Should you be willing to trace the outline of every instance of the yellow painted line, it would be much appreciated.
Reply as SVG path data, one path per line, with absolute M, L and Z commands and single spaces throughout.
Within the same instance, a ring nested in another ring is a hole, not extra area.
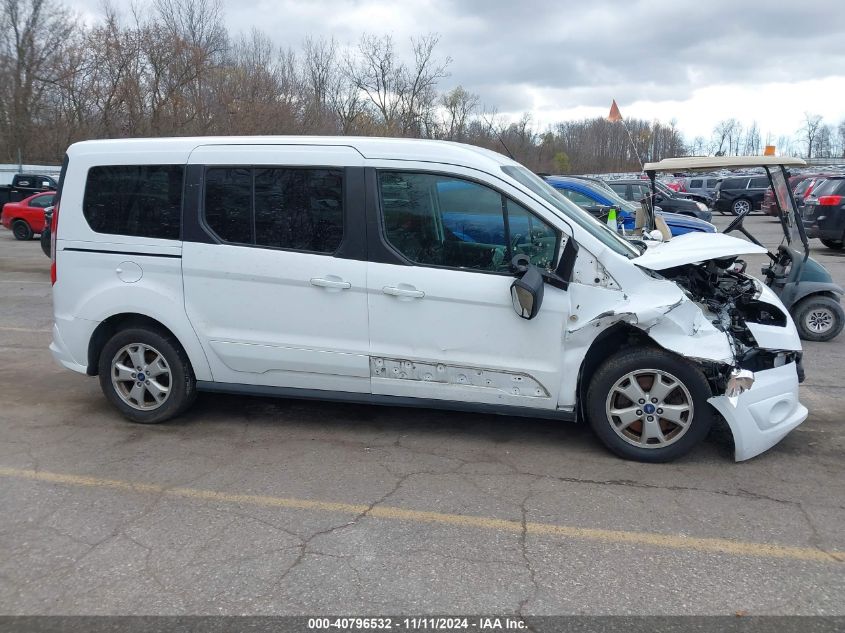
M 518 521 L 479 516 L 453 514 L 405 509 L 391 506 L 377 506 L 370 509 L 368 505 L 257 495 L 240 494 L 191 488 L 177 487 L 34 470 L 0 467 L 0 476 L 46 482 L 64 485 L 109 489 L 231 504 L 360 515 L 391 520 L 454 526 L 473 529 L 496 530 L 520 533 L 523 529 L 522 523 Z M 725 538 L 705 538 L 635 531 L 610 530 L 531 522 L 526 522 L 524 530 L 529 534 L 576 539 L 613 544 L 621 544 L 744 556 L 832 563 L 845 562 L 845 552 L 734 540 Z

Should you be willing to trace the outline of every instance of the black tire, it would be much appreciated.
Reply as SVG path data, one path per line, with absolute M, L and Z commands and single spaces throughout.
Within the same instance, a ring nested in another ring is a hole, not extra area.
M 50 230 L 47 228 L 45 228 L 40 235 L 40 245 L 42 250 L 47 257 L 51 257 L 51 239 Z
M 626 459 L 654 463 L 667 462 L 681 457 L 706 437 L 713 423 L 714 413 L 707 400 L 711 395 L 711 389 L 703 373 L 689 362 L 658 347 L 638 346 L 619 351 L 604 361 L 593 375 L 587 393 L 586 411 L 593 431 L 609 450 Z M 631 401 L 632 406 L 643 413 L 641 421 L 631 424 L 628 429 L 617 431 L 617 426 L 610 412 L 612 403 L 618 406 L 621 393 L 613 389 L 620 381 L 630 383 L 629 373 L 638 371 L 645 373 L 653 372 L 651 385 L 637 380 L 638 387 L 648 396 L 658 378 L 656 372 L 663 374 L 658 380 L 670 382 L 674 379 L 683 389 L 676 386 L 665 393 L 665 401 L 658 400 L 663 406 L 690 401 L 683 426 L 660 417 L 664 410 L 657 408 L 652 416 L 664 437 L 665 445 L 648 447 L 636 444 L 635 435 L 646 436 L 645 408 L 650 405 L 648 398 L 644 403 Z M 642 403 L 643 411 L 637 408 Z
M 843 244 L 845 244 L 842 239 L 838 240 L 826 239 L 822 238 L 821 241 L 823 245 L 831 249 L 837 250 L 841 250 L 843 248 Z
M 738 198 L 732 202 L 731 207 L 731 213 L 736 216 L 741 214 L 740 213 L 746 208 L 746 204 L 749 209 L 749 214 L 753 209 L 753 204 L 749 199 L 745 198 Z
M 845 313 L 838 300 L 824 295 L 812 295 L 801 300 L 791 310 L 800 338 L 804 340 L 822 342 L 832 340 L 841 332 L 845 323 Z
M 12 231 L 15 239 L 22 241 L 27 241 L 33 239 L 33 232 L 30 226 L 23 220 L 15 220 L 12 224 Z
M 122 330 L 113 335 L 103 347 L 98 362 L 98 368 L 100 384 L 105 396 L 122 415 L 131 421 L 146 424 L 154 424 L 166 421 L 180 414 L 192 404 L 196 397 L 196 382 L 190 362 L 180 344 L 172 337 L 154 329 L 141 326 Z M 143 410 L 134 407 L 125 400 L 112 380 L 112 363 L 118 353 L 128 346 L 135 346 L 144 345 L 163 356 L 169 376 L 167 380 L 168 394 L 161 404 L 151 404 L 154 408 Z

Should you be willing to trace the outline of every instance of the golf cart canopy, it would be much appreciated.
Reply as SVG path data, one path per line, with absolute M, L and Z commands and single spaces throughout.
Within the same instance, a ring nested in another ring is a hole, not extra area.
M 669 158 L 656 162 L 644 164 L 643 169 L 650 178 L 652 187 L 652 201 L 654 197 L 655 179 L 657 172 L 681 172 L 686 171 L 760 167 L 764 168 L 771 184 L 786 244 L 792 244 L 794 231 L 804 247 L 804 260 L 809 257 L 809 243 L 802 223 L 797 216 L 794 197 L 788 182 L 786 168 L 805 166 L 805 160 L 792 157 L 764 156 L 720 156 L 718 157 L 695 157 Z M 738 230 L 754 243 L 760 244 L 742 225 L 742 217 L 738 217 L 723 230 L 726 234 L 734 230 Z M 653 215 L 649 219 L 653 223 Z
M 729 156 L 713 157 L 706 156 L 700 157 L 667 158 L 657 162 L 647 163 L 642 167 L 644 171 L 666 172 L 741 168 L 746 168 L 782 165 L 786 167 L 795 166 L 805 166 L 806 162 L 800 158 L 771 156 Z

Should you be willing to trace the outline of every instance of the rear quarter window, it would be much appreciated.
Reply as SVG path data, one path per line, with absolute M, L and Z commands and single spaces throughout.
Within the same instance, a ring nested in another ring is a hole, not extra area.
M 98 233 L 175 240 L 180 239 L 184 168 L 180 165 L 129 165 L 125 166 L 100 166 L 89 168 L 83 201 L 83 214 L 91 229 Z
M 830 179 L 824 181 L 815 188 L 812 195 L 819 197 L 827 195 L 840 195 L 845 193 L 845 179 Z
M 748 188 L 755 189 L 762 189 L 766 188 L 770 186 L 769 179 L 766 175 L 761 177 L 757 177 L 751 178 L 749 183 Z

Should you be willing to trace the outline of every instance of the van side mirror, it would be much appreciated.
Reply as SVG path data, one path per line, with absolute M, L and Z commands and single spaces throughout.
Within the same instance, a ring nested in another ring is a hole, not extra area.
M 519 317 L 529 320 L 533 319 L 539 312 L 544 297 L 544 279 L 539 269 L 531 263 L 526 255 L 518 255 L 512 259 L 512 265 L 521 276 L 511 284 L 511 297 L 514 310 Z

